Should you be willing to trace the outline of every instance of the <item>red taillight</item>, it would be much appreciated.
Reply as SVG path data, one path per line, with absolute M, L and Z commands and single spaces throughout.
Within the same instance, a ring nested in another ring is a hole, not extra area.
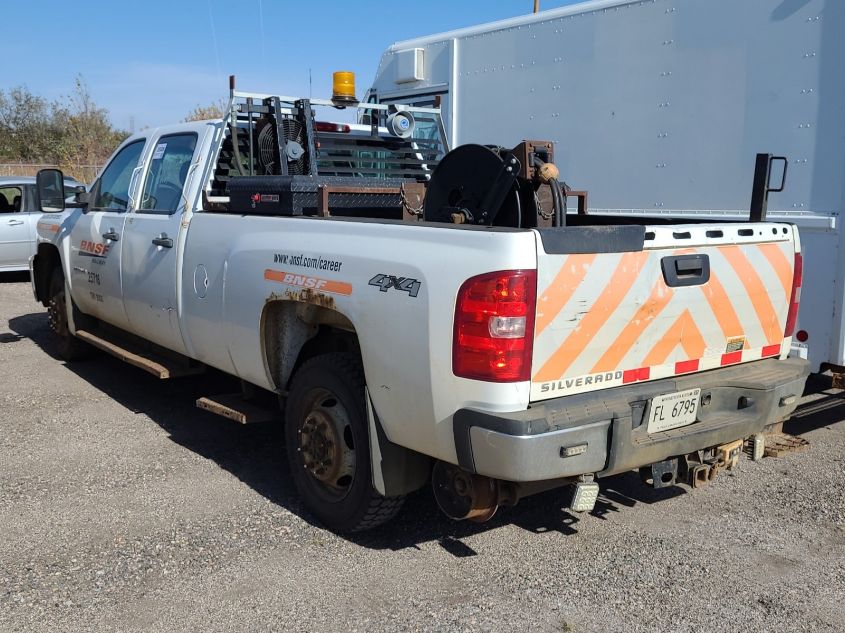
M 338 124 L 329 122 L 325 122 L 317 121 L 314 125 L 316 131 L 322 132 L 345 133 L 350 133 L 350 126 L 346 124 Z
M 796 252 L 794 256 L 794 268 L 791 297 L 787 317 L 784 333 L 784 337 L 790 337 L 795 330 L 800 300 L 803 275 L 803 259 L 801 253 Z
M 483 274 L 467 280 L 461 287 L 457 297 L 453 341 L 453 372 L 456 376 L 492 382 L 516 382 L 530 380 L 536 298 L 536 270 L 514 270 Z

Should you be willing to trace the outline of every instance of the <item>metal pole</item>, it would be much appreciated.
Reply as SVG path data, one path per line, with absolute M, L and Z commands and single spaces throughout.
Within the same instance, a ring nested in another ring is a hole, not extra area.
M 533 13 L 537 13 L 539 12 L 539 8 L 540 0 L 534 0 L 534 6 Z

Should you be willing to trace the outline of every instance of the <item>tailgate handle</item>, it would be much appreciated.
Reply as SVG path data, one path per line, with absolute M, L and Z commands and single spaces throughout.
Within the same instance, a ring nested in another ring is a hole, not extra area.
M 710 277 L 710 271 L 709 256 L 705 254 L 695 254 L 693 255 L 669 256 L 661 258 L 661 265 L 665 282 L 670 287 L 678 287 L 700 285 L 707 283 Z

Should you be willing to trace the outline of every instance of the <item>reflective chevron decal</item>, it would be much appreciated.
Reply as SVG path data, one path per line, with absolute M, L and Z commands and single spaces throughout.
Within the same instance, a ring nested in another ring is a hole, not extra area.
M 793 243 L 783 241 L 760 244 L 736 244 L 609 254 L 573 254 L 565 257 L 539 254 L 537 306 L 531 396 L 535 400 L 636 382 L 664 378 L 788 353 L 783 334 L 792 283 Z M 702 285 L 671 287 L 665 283 L 661 269 L 661 258 L 691 253 L 707 254 L 710 261 L 710 279 Z

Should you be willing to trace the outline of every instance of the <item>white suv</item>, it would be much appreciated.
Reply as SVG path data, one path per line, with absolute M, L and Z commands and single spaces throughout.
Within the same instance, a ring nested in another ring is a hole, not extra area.
M 36 246 L 36 225 L 41 215 L 38 203 L 34 177 L 0 177 L 0 271 L 27 271 L 29 259 L 35 252 Z M 65 188 L 71 188 L 84 186 L 73 178 L 65 178 Z

